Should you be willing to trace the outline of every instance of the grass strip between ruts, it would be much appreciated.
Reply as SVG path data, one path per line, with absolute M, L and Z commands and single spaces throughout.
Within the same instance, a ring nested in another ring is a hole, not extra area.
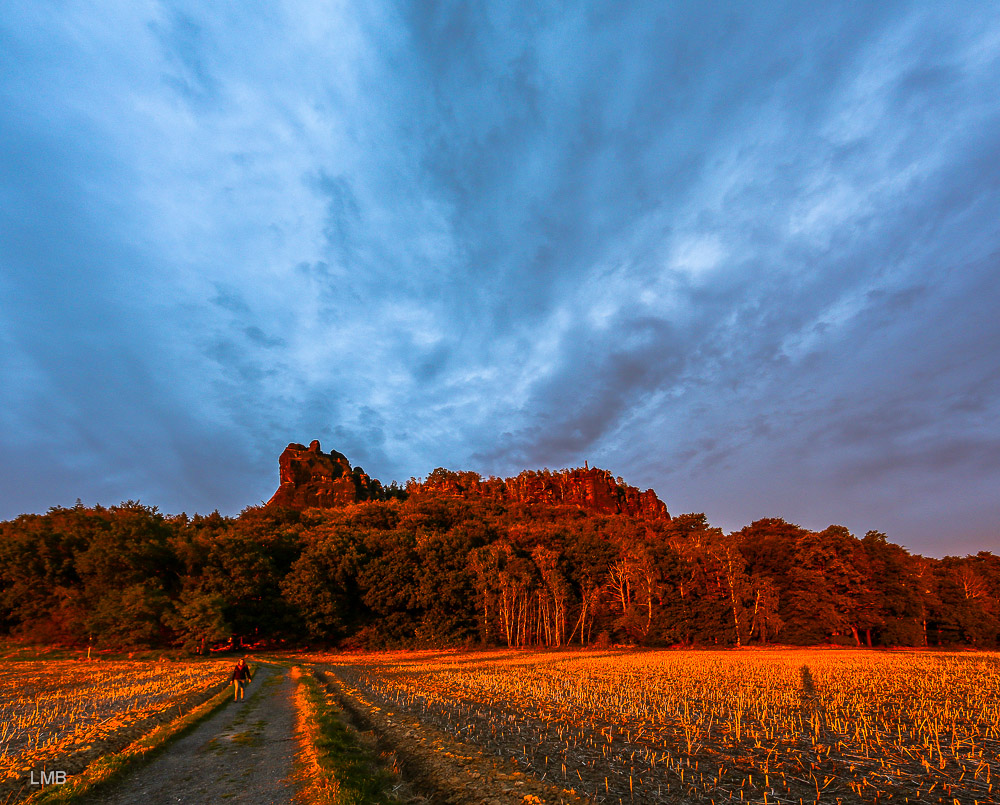
M 23 801 L 21 805 L 58 805 L 75 802 L 96 788 L 118 779 L 128 771 L 140 764 L 147 761 L 174 739 L 180 737 L 216 711 L 232 697 L 230 684 L 226 683 L 219 692 L 184 715 L 158 727 L 145 736 L 135 741 L 120 751 L 99 758 L 86 767 L 80 774 L 74 775 L 64 784 L 47 787 L 33 794 Z
M 395 777 L 380 764 L 372 751 L 362 745 L 353 729 L 345 723 L 346 718 L 335 702 L 326 696 L 319 682 L 307 671 L 303 670 L 299 679 L 304 693 L 302 711 L 305 724 L 306 737 L 313 745 L 320 778 L 314 794 L 319 805 L 381 805 L 398 801 L 391 794 Z

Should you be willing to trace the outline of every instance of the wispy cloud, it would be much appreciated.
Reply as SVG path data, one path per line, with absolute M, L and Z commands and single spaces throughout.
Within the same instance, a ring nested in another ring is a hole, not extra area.
M 1000 546 L 995 498 L 1000 378 L 996 356 L 1000 108 L 995 100 L 1000 14 L 980 4 L 964 14 L 924 3 L 817 9 L 799 5 L 605 4 L 514 13 L 502 4 L 397 5 L 284 2 L 264 8 L 218 8 L 192 3 L 47 4 L 12 2 L 0 22 L 0 335 L 1 517 L 58 504 L 139 496 L 168 510 L 236 510 L 270 496 L 276 483 L 275 458 L 286 442 L 318 438 L 386 480 L 424 474 L 437 465 L 499 473 L 592 461 L 657 489 L 673 511 L 698 510 L 729 529 L 762 515 L 783 515 L 813 528 L 840 521 L 859 532 L 874 526 L 916 549 L 938 552 Z

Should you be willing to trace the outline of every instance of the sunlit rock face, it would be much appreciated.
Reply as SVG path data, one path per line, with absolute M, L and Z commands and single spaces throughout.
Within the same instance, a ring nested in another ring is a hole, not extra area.
M 604 514 L 617 514 L 646 519 L 669 519 L 667 508 L 652 489 L 642 491 L 613 477 L 608 470 L 585 467 L 558 471 L 526 471 L 513 478 L 483 478 L 475 472 L 456 472 L 440 469 L 433 471 L 424 482 L 411 482 L 405 491 L 412 495 L 442 495 L 461 498 L 480 498 L 501 503 L 562 505 L 575 507 Z M 316 508 L 334 508 L 362 501 L 385 499 L 385 490 L 377 479 L 372 479 L 359 468 L 352 468 L 347 457 L 336 451 L 324 453 L 315 439 L 308 447 L 295 443 L 289 444 L 279 457 L 280 486 L 267 505 L 297 509 Z
M 352 468 L 346 456 L 336 451 L 324 454 L 318 440 L 313 440 L 308 447 L 295 443 L 289 444 L 279 457 L 280 486 L 266 505 L 297 509 L 315 508 L 332 508 L 370 499 L 378 499 L 382 497 L 381 485 L 377 480 L 373 480 L 359 468 Z
M 568 505 L 605 514 L 616 514 L 649 519 L 669 519 L 667 508 L 652 489 L 642 491 L 615 478 L 606 470 L 588 467 L 552 472 L 527 471 L 508 479 L 490 478 L 483 481 L 477 473 L 436 471 L 423 483 L 408 489 L 415 494 L 427 493 L 448 494 L 461 497 L 478 496 L 501 502 L 522 503 L 543 503 L 551 505 Z

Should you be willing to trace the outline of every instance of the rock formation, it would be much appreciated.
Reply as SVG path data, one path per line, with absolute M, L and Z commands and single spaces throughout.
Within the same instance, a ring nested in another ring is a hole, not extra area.
M 346 456 L 335 451 L 328 453 L 322 452 L 319 441 L 313 439 L 308 448 L 298 443 L 290 443 L 279 457 L 280 486 L 266 505 L 302 509 L 314 507 L 321 508 L 332 508 L 370 499 L 379 499 L 383 496 L 380 481 L 371 479 L 359 468 L 352 468 Z
M 648 519 L 669 519 L 667 508 L 652 489 L 642 491 L 614 478 L 608 470 L 587 467 L 554 472 L 526 471 L 511 479 L 483 478 L 474 472 L 454 472 L 442 469 L 435 470 L 422 482 L 410 482 L 406 491 L 413 495 L 443 495 L 462 498 L 476 497 L 503 503 L 534 503 L 572 506 L 605 514 L 617 514 Z M 335 451 L 324 453 L 315 439 L 308 448 L 296 443 L 289 444 L 279 458 L 280 486 L 267 504 L 297 509 L 315 508 L 334 508 L 361 501 L 385 499 L 385 491 L 379 481 L 370 478 L 359 468 L 353 468 L 345 455 Z
M 413 494 L 444 494 L 459 497 L 482 497 L 500 502 L 525 503 L 546 503 L 552 505 L 568 505 L 605 514 L 618 514 L 647 519 L 669 519 L 667 508 L 652 489 L 641 491 L 614 478 L 608 470 L 586 467 L 553 472 L 526 471 L 513 478 L 504 479 L 494 478 L 483 480 L 478 474 L 470 472 L 456 473 L 438 469 L 421 484 L 412 485 L 407 489 Z

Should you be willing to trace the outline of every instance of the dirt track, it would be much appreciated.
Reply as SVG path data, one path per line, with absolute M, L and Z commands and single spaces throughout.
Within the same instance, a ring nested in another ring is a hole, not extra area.
M 440 803 L 450 805 L 524 805 L 529 802 L 544 805 L 583 805 L 591 800 L 580 796 L 570 788 L 542 779 L 495 755 L 488 753 L 478 744 L 464 742 L 447 733 L 402 712 L 394 713 L 376 705 L 341 676 L 342 668 L 328 666 L 319 675 L 329 692 L 343 709 L 356 729 L 372 742 L 385 760 L 401 770 L 410 802 Z
M 297 749 L 295 734 L 295 712 L 292 698 L 293 684 L 285 671 L 262 666 L 247 689 L 245 701 L 229 703 L 189 734 L 173 743 L 149 763 L 135 769 L 119 782 L 86 798 L 87 805 L 154 805 L 184 803 L 242 803 L 248 805 L 272 805 L 294 801 L 300 784 L 294 778 L 294 760 Z
M 307 802 L 305 766 L 294 762 L 299 751 L 294 696 L 296 682 L 287 670 L 261 665 L 243 703 L 230 702 L 187 735 L 170 744 L 152 760 L 130 771 L 123 779 L 84 798 L 84 805 L 145 805 L 228 802 L 255 805 Z M 589 801 L 571 790 L 538 777 L 430 725 L 377 707 L 333 673 L 318 673 L 318 677 L 327 689 L 329 703 L 353 724 L 363 742 L 385 766 L 398 772 L 395 798 L 404 805 L 523 805 L 527 803 L 578 805 Z

